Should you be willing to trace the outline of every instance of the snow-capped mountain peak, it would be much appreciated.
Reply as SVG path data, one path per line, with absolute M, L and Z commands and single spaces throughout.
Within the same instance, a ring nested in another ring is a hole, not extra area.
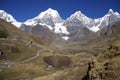
M 99 31 L 101 28 L 105 28 L 104 27 L 109 25 L 110 24 L 111 24 L 120 20 L 120 14 L 117 12 L 115 12 L 111 9 L 109 9 L 108 13 L 104 16 L 100 18 L 96 19 L 94 19 L 94 26 L 89 29 L 93 31 L 95 32 Z M 96 30 L 94 31 L 94 27 Z
M 120 14 L 117 12 L 115 12 L 111 9 L 109 9 L 108 13 L 105 15 L 114 15 L 119 16 Z
M 75 13 L 70 16 L 71 17 L 83 18 L 90 19 L 88 17 L 84 15 L 81 11 L 76 11 Z
M 6 21 L 11 23 L 17 27 L 20 27 L 22 23 L 21 22 L 17 22 L 15 18 L 14 20 L 14 17 L 3 10 L 0 10 L 0 18 L 5 20 Z
M 50 16 L 55 18 L 59 16 L 59 14 L 56 10 L 49 8 L 47 8 L 49 9 L 45 11 L 40 13 L 39 16 L 39 18 L 42 18 L 46 16 Z
M 108 14 L 113 14 L 115 12 L 111 9 L 109 9 Z
M 13 16 L 9 14 L 3 10 L 0 10 L 0 18 L 6 20 L 8 22 L 12 22 L 17 21 L 12 17 Z
M 72 22 L 70 21 L 75 22 L 81 23 L 85 25 L 89 25 L 89 23 L 90 23 L 92 19 L 87 17 L 88 16 L 85 16 L 81 11 L 77 11 L 68 18 L 67 19 L 65 22 L 65 23 L 68 22 Z
M 50 20 L 54 23 L 59 23 L 63 21 L 63 19 L 62 19 L 57 11 L 51 8 L 49 8 L 45 11 L 40 13 L 36 18 L 40 19 L 42 23 L 43 22 Z
M 73 15 L 73 16 L 77 16 L 82 15 L 81 11 L 76 11 Z
M 23 23 L 30 26 L 34 26 L 40 23 L 44 23 L 53 27 L 55 26 L 55 23 L 59 23 L 63 21 L 63 19 L 62 19 L 57 11 L 53 9 L 49 8 L 47 10 L 40 13 L 39 15 L 32 19 L 30 19 Z
M 64 34 L 68 35 L 69 33 L 67 30 L 67 28 L 61 24 L 65 21 L 60 17 L 60 16 L 58 12 L 56 10 L 49 8 L 48 9 L 40 13 L 39 15 L 32 19 L 30 19 L 23 23 L 27 26 L 31 26 L 32 27 L 38 25 L 40 25 L 44 27 L 45 28 L 47 28 L 53 32 L 59 34 Z
M 86 16 L 80 11 L 78 11 L 73 14 L 68 18 L 67 19 L 64 24 L 66 26 L 72 26 L 70 25 L 74 26 L 78 26 L 82 25 L 85 26 L 90 30 L 94 32 L 96 32 L 100 30 L 102 28 L 109 25 L 110 24 L 115 22 L 119 20 L 120 20 L 120 14 L 117 12 L 115 12 L 111 9 L 109 9 L 108 13 L 104 16 L 100 18 L 96 19 L 93 19 Z
M 86 16 L 80 12 L 82 11 L 76 11 L 75 13 L 71 15 L 68 19 L 71 18 L 71 19 L 75 18 L 79 18 L 77 19 L 82 18 Z

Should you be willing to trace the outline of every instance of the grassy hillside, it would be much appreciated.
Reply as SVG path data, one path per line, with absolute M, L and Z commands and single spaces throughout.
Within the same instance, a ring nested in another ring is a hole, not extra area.
M 17 28 L 10 23 L 7 22 L 1 19 L 0 20 L 0 51 L 4 53 L 1 55 L 0 56 L 0 80 L 13 80 L 17 79 L 32 78 L 40 76 L 47 75 L 56 71 L 57 70 L 53 68 L 51 71 L 47 71 L 45 70 L 46 66 L 45 62 L 43 61 L 43 57 L 47 55 L 47 56 L 51 54 L 50 50 L 48 48 L 49 45 L 43 40 L 35 35 L 26 33 Z M 33 57 L 38 56 L 35 58 Z M 49 53 L 44 53 L 47 52 Z M 39 54 L 38 52 L 39 50 Z M 32 59 L 33 58 L 35 59 Z
M 36 54 L 38 50 L 40 50 L 44 48 L 45 47 L 42 47 L 46 45 L 44 41 L 36 36 L 31 34 L 28 34 L 24 32 L 12 25 L 12 24 L 5 21 L 1 19 L 0 20 L 0 51 L 1 51 L 5 54 L 1 55 L 0 56 L 1 61 L 3 59 L 16 61 L 20 61 L 30 57 L 31 56 L 35 55 Z

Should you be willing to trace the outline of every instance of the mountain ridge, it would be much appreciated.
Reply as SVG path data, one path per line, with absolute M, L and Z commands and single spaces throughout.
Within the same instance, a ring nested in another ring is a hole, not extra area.
M 120 21 L 120 14 L 118 12 L 114 12 L 111 8 L 107 13 L 107 14 L 100 18 L 94 19 L 90 18 L 85 15 L 80 11 L 77 11 L 74 13 L 69 17 L 65 20 L 61 18 L 60 14 L 57 12 L 58 11 L 51 8 L 48 8 L 48 9 L 42 12 L 37 16 L 31 19 L 29 19 L 22 23 L 17 22 L 14 18 L 12 21 L 13 22 L 9 21 L 7 21 L 12 23 L 12 24 L 16 26 L 17 24 L 17 28 L 19 25 L 19 29 L 20 27 L 23 31 L 27 31 L 29 30 L 25 30 L 26 28 L 24 27 L 28 27 L 30 31 L 29 32 L 33 33 L 31 31 L 32 27 L 37 26 L 38 26 L 38 25 L 50 30 L 51 31 L 56 34 L 58 34 L 65 40 L 67 40 L 71 38 L 68 36 L 74 33 L 76 33 L 76 32 L 81 34 L 80 30 L 81 31 L 82 31 L 84 27 L 90 30 L 91 31 L 96 33 L 97 32 L 106 26 L 107 26 L 114 23 L 118 21 Z M 0 17 L 1 18 L 6 20 L 6 18 L 5 19 L 2 15 L 2 17 Z M 1 15 L 3 14 L 1 13 L 0 13 Z M 83 31 L 82 34 L 84 33 Z M 7 14 L 6 12 L 5 14 Z M 8 16 L 4 16 L 6 17 Z
M 101 19 L 106 16 L 107 14 L 114 14 L 120 16 L 120 14 L 118 12 L 115 12 L 111 9 L 108 10 L 108 13 L 106 13 L 103 17 L 100 17 L 100 18 L 95 18 L 95 19 L 86 16 L 86 15 L 84 15 L 81 11 L 77 11 L 69 16 L 69 17 L 64 20 L 68 20 L 70 17 L 72 17 L 73 15 L 79 15 L 79 14 L 85 17 L 86 18 L 89 19 L 87 22 L 89 22 L 90 19 L 92 19 L 95 20 L 95 22 L 100 20 L 99 19 Z M 38 17 L 41 18 L 44 17 L 47 12 L 50 15 L 54 16 L 54 17 L 57 17 L 57 15 L 63 20 L 57 10 L 55 10 L 51 8 L 48 8 L 48 9 L 42 12 L 39 13 L 38 16 L 36 16 L 37 17 L 31 18 L 34 19 L 34 18 Z M 17 22 L 17 20 L 12 15 L 9 14 L 3 10 L 0 10 L 0 13 L 2 15 L 2 12 L 3 14 L 6 14 L 6 16 L 4 17 L 11 16 L 9 19 L 13 19 L 8 21 L 8 20 L 6 20 L 6 18 L 3 17 L 3 16 L 0 16 L 0 18 L 1 18 L 7 21 L 10 22 L 10 21 L 13 21 L 13 22 L 16 21 Z M 20 23 L 24 23 L 27 22 L 28 20 L 31 20 L 31 19 L 26 20 L 25 22 L 20 22 Z M 78 16 L 77 18 L 79 18 Z M 4 13 L 3 13 L 4 12 Z M 120 18 L 120 17 L 119 17 Z M 86 21 L 86 20 L 85 21 Z M 16 26 L 16 25 L 15 26 Z

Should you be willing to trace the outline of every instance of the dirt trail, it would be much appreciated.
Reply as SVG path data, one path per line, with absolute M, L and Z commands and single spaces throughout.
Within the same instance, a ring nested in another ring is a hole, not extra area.
M 43 50 L 37 52 L 35 56 L 29 58 L 19 62 L 5 61 L 2 62 L 5 64 L 1 65 L 0 66 L 0 71 L 3 69 L 13 66 L 20 64 L 23 64 L 31 61 L 35 59 L 39 56 L 39 54 L 45 51 L 45 50 L 49 50 L 49 49 L 43 46 L 38 44 L 33 41 L 32 42 L 34 43 L 30 44 L 31 41 L 29 41 L 21 39 L 17 39 L 15 38 L 11 39 L 7 38 L 8 39 L 4 38 L 0 38 L 0 41 L 21 41 L 25 43 L 27 44 L 25 45 L 35 45 L 35 46 L 43 48 Z
M 18 65 L 19 64 L 23 64 L 31 61 L 37 58 L 38 56 L 39 58 L 39 53 L 40 55 L 41 51 L 38 51 L 35 56 L 29 58 L 19 62 L 14 62 L 8 61 L 4 61 L 4 65 L 2 65 L 0 66 L 0 70 L 2 70 L 6 68 L 7 68 Z

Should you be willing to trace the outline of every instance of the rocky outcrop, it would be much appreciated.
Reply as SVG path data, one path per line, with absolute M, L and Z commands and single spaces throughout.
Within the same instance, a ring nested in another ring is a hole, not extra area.
M 120 46 L 118 46 L 110 45 L 107 50 L 103 53 L 98 55 L 96 59 L 95 59 L 90 63 L 90 67 L 89 76 L 90 80 L 119 80 L 120 79 L 119 75 L 120 77 Z

